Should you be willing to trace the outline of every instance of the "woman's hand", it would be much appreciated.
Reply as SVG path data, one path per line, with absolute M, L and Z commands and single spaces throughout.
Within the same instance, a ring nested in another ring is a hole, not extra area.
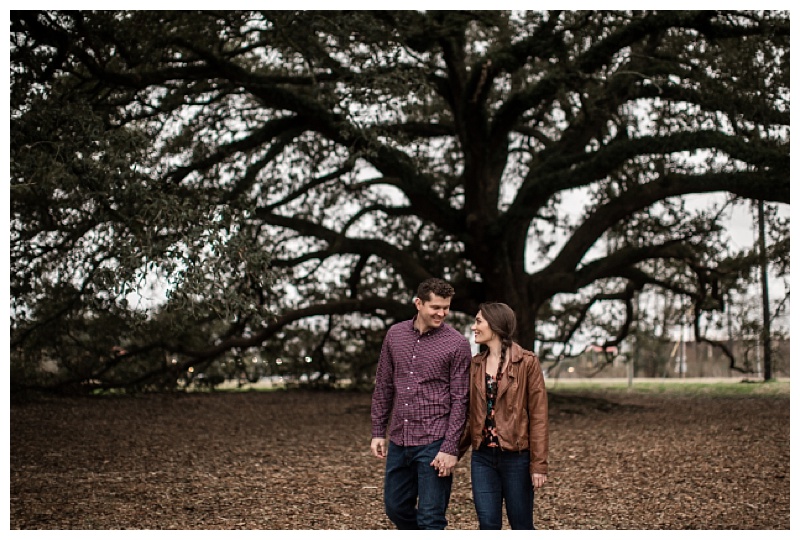
M 547 479 L 547 475 L 539 473 L 531 473 L 531 477 L 534 488 L 540 488 L 546 483 Z

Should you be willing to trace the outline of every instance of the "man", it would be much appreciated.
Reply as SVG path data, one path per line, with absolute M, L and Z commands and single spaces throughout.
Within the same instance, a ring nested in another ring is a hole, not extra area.
M 453 287 L 442 279 L 430 278 L 419 285 L 414 303 L 418 312 L 412 319 L 395 324 L 389 330 L 384 340 L 376 374 L 376 383 L 372 401 L 372 455 L 386 460 L 384 499 L 387 516 L 400 529 L 443 529 L 447 526 L 446 513 L 452 486 L 452 471 L 457 463 L 459 439 L 465 427 L 468 403 L 469 366 L 472 356 L 468 339 L 444 322 L 454 293 Z M 387 444 L 387 425 L 390 421 Z

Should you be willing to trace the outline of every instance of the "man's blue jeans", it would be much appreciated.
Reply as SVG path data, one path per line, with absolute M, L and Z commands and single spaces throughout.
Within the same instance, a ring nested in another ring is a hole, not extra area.
M 498 448 L 483 447 L 472 451 L 471 466 L 471 478 L 474 503 L 478 517 L 480 529 L 502 529 L 502 506 L 505 499 L 507 515 L 511 529 L 534 530 L 533 517 L 534 494 L 531 476 L 529 469 L 530 456 L 528 451 L 516 452 L 503 451 Z
M 427 445 L 402 447 L 389 441 L 384 488 L 384 502 L 387 515 L 398 529 L 443 529 L 447 526 L 446 514 L 452 487 L 452 475 L 440 478 L 435 468 L 430 465 L 438 453 L 443 439 Z

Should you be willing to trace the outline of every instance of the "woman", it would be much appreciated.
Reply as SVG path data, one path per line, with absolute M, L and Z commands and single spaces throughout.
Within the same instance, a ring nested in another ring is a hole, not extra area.
M 504 499 L 509 523 L 512 529 L 534 529 L 533 518 L 534 488 L 541 488 L 547 480 L 548 429 L 548 413 L 547 398 L 542 370 L 535 354 L 524 349 L 512 340 L 516 327 L 516 318 L 512 309 L 502 303 L 485 303 L 480 305 L 473 328 L 476 343 L 481 346 L 481 352 L 473 357 L 470 368 L 470 401 L 468 422 L 461 443 L 459 457 L 463 457 L 468 448 L 472 446 L 471 475 L 473 498 L 481 529 L 502 529 L 502 507 Z

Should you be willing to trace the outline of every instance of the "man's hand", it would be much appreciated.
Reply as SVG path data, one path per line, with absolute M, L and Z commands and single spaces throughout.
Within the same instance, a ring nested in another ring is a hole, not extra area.
M 532 473 L 531 475 L 532 481 L 534 488 L 540 488 L 544 485 L 547 480 L 547 475 L 540 473 Z
M 458 461 L 457 456 L 451 455 L 443 452 L 439 452 L 431 463 L 431 466 L 437 469 L 440 477 L 449 476 L 455 467 Z
M 373 455 L 377 458 L 382 459 L 386 459 L 387 453 L 386 438 L 373 438 L 371 442 L 371 451 Z

